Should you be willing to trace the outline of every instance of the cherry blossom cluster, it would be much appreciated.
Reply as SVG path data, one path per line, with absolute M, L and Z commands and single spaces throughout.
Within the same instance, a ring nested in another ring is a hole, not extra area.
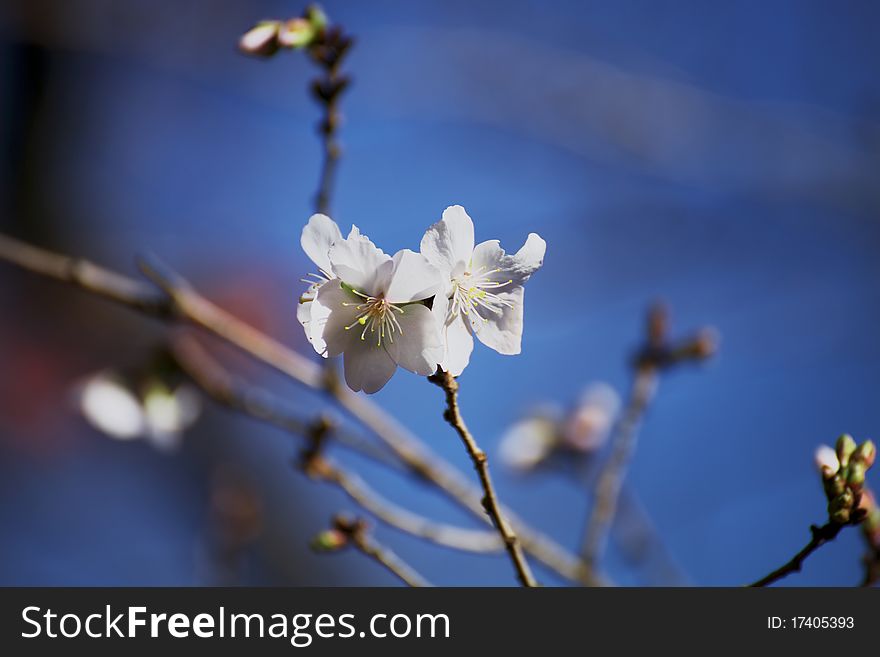
M 373 393 L 383 388 L 399 366 L 424 377 L 435 373 L 438 367 L 458 377 L 469 363 L 474 337 L 498 353 L 510 355 L 520 353 L 523 327 L 524 282 L 542 265 L 547 243 L 533 232 L 516 254 L 506 254 L 496 239 L 475 244 L 473 221 L 461 206 L 451 206 L 444 211 L 441 220 L 428 228 L 421 241 L 419 253 L 405 248 L 389 257 L 354 225 L 345 238 L 336 223 L 324 214 L 314 214 L 302 232 L 301 245 L 318 270 L 305 293 L 301 297 L 297 315 L 312 346 L 323 357 L 343 356 L 345 381 L 352 390 Z

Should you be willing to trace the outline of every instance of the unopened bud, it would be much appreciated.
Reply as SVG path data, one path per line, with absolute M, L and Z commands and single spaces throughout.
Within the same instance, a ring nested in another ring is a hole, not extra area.
M 864 485 L 866 470 L 867 469 L 862 461 L 854 461 L 849 466 L 847 474 L 847 484 L 849 488 L 858 493 Z
M 857 447 L 856 443 L 852 437 L 847 434 L 843 434 L 838 439 L 836 445 L 836 451 L 840 464 L 840 466 L 844 468 L 848 466 L 851 457 Z
M 839 509 L 830 513 L 829 515 L 830 519 L 833 523 L 842 525 L 849 523 L 851 511 L 848 507 L 843 509 Z
M 348 535 L 337 529 L 329 529 L 319 533 L 312 539 L 311 544 L 312 549 L 319 552 L 329 552 L 336 551 L 346 546 L 348 542 Z
M 840 468 L 840 463 L 834 449 L 826 445 L 822 445 L 817 448 L 814 456 L 817 467 L 822 475 L 823 479 L 827 480 L 832 478 L 836 475 Z
M 866 469 L 870 468 L 874 464 L 876 456 L 876 447 L 873 441 L 867 440 L 857 447 L 851 458 L 852 461 L 858 461 L 864 464 Z
M 278 41 L 281 46 L 291 48 L 304 48 L 311 44 L 318 32 L 312 22 L 305 18 L 294 18 L 282 24 L 279 30 L 278 37 Z
M 310 22 L 315 29 L 320 31 L 326 27 L 328 23 L 328 19 L 322 8 L 318 5 L 315 4 L 308 7 L 305 14 L 306 19 Z
M 277 52 L 279 45 L 278 38 L 280 25 L 280 21 L 262 21 L 242 36 L 239 42 L 239 49 L 246 54 L 265 57 L 269 57 Z

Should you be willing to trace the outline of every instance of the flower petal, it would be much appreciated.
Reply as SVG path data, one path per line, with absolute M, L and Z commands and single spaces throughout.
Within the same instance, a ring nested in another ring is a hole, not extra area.
M 352 340 L 344 355 L 344 377 L 349 387 L 356 392 L 361 390 L 369 394 L 375 393 L 383 387 L 393 375 L 396 369 L 396 364 L 386 350 L 371 340 Z
M 422 300 L 434 296 L 438 289 L 443 286 L 443 278 L 439 269 L 429 263 L 425 257 L 408 249 L 404 249 L 396 253 L 393 258 L 393 265 L 387 285 L 383 291 L 386 299 L 391 303 L 399 304 Z
M 469 326 L 459 314 L 452 322 L 444 326 L 442 331 L 445 344 L 445 353 L 441 367 L 455 377 L 460 376 L 468 364 L 474 346 L 473 337 Z
M 310 339 L 317 352 L 325 356 L 336 356 L 344 352 L 354 340 L 352 335 L 360 332 L 346 328 L 357 322 L 357 307 L 363 300 L 342 288 L 341 283 L 337 278 L 320 286 L 314 301 L 310 302 L 311 308 L 310 328 L 312 333 Z M 323 346 L 322 350 L 318 350 L 318 346 Z
M 487 271 L 498 270 L 497 274 L 492 277 L 500 280 L 510 280 L 512 285 L 521 285 L 538 269 L 542 266 L 547 244 L 541 237 L 534 233 L 530 233 L 525 243 L 516 254 L 507 255 L 501 247 L 497 240 L 492 240 L 481 243 L 474 248 L 472 267 L 474 271 Z
M 348 238 L 337 242 L 330 248 L 329 255 L 332 272 L 341 280 L 362 292 L 373 295 L 376 291 L 377 277 L 381 271 L 387 274 L 391 258 L 375 246 L 369 238 L 361 234 L 353 227 L 352 231 Z
M 402 367 L 419 375 L 426 376 L 433 374 L 443 357 L 444 349 L 439 327 L 432 313 L 426 306 L 419 304 L 409 304 L 400 309 L 404 312 L 395 314 L 401 330 L 393 334 L 393 341 L 388 337 L 383 341 L 385 348 L 393 360 Z
M 456 275 L 460 274 L 469 264 L 474 247 L 474 229 L 473 222 L 462 206 L 456 205 L 447 208 L 443 213 L 441 221 L 434 224 L 427 230 L 421 241 L 420 250 L 429 262 L 445 273 Z
M 498 293 L 499 297 L 511 305 L 502 307 L 498 313 L 486 313 L 484 322 L 471 317 L 471 325 L 476 336 L 483 344 L 502 354 L 511 355 L 520 353 L 523 327 L 523 304 L 524 290 L 520 285 L 510 290 Z
M 342 234 L 337 224 L 325 214 L 314 214 L 310 218 L 301 235 L 301 246 L 310 259 L 315 263 L 322 272 L 331 272 L 331 265 L 329 255 L 329 250 L 334 243 L 342 240 Z

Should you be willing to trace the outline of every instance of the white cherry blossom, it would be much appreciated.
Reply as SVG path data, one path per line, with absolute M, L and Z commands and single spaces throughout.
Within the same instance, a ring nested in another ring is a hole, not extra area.
M 435 297 L 432 311 L 442 328 L 445 350 L 440 366 L 454 376 L 460 375 L 467 365 L 473 348 L 473 334 L 487 346 L 502 354 L 520 354 L 523 325 L 523 284 L 543 264 L 546 242 L 535 233 L 530 233 L 524 245 L 513 255 L 506 254 L 495 239 L 475 245 L 473 222 L 462 206 L 451 206 L 444 211 L 441 220 L 429 228 L 422 239 L 420 250 L 430 263 L 442 272 L 444 279 L 444 291 Z
M 442 282 L 440 272 L 421 255 L 410 250 L 401 250 L 392 257 L 380 250 L 355 227 L 344 240 L 335 224 L 324 215 L 314 215 L 303 233 L 303 248 L 319 268 L 316 280 L 303 300 L 298 316 L 314 348 L 325 357 L 343 355 L 345 382 L 355 391 L 376 392 L 386 384 L 398 366 L 424 376 L 434 373 L 443 355 L 443 345 L 438 325 L 424 301 L 435 295 Z

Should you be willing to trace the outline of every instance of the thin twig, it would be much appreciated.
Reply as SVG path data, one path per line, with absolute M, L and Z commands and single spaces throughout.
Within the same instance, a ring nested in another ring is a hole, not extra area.
M 340 73 L 340 65 L 352 43 L 351 37 L 344 35 L 338 27 L 326 31 L 318 42 L 310 47 L 310 54 L 322 69 L 322 76 L 313 82 L 312 91 L 317 101 L 323 107 L 323 115 L 318 125 L 318 130 L 322 141 L 323 157 L 317 192 L 315 198 L 315 211 L 324 214 L 330 214 L 332 193 L 338 164 L 341 154 L 341 147 L 338 141 L 338 131 L 341 121 L 339 109 L 339 98 L 348 85 L 349 79 Z
M 582 544 L 581 555 L 586 567 L 596 568 L 606 543 L 609 530 L 617 509 L 619 497 L 628 466 L 636 449 L 639 426 L 643 416 L 655 393 L 657 380 L 656 368 L 648 365 L 637 368 L 628 403 L 612 437 L 612 452 L 599 474 L 596 485 L 594 501 L 586 527 Z
M 833 540 L 846 525 L 830 522 L 820 527 L 812 525 L 810 529 L 812 536 L 810 542 L 791 559 L 785 564 L 764 577 L 749 585 L 751 587 L 764 587 L 792 573 L 799 572 L 805 559 L 824 544 Z
M 355 473 L 345 470 L 338 464 L 325 460 L 321 468 L 320 478 L 339 487 L 353 500 L 384 523 L 406 533 L 442 546 L 475 553 L 494 553 L 502 551 L 503 543 L 495 532 L 484 530 L 471 530 L 437 522 L 403 508 L 384 498 Z
M 321 367 L 219 308 L 193 290 L 187 282 L 155 261 L 143 265 L 150 276 L 169 296 L 142 296 L 150 290 L 139 282 L 91 264 L 31 246 L 0 234 L 0 258 L 28 270 L 65 282 L 167 321 L 174 319 L 201 327 L 252 357 L 303 385 L 328 394 L 348 414 L 377 436 L 411 472 L 446 493 L 450 498 L 482 520 L 491 524 L 482 505 L 482 493 L 456 469 L 425 446 L 423 442 L 370 400 L 334 383 Z M 547 566 L 566 578 L 590 586 L 605 585 L 605 580 L 583 566 L 581 560 L 547 536 L 530 527 L 506 508 L 502 509 L 526 550 Z M 81 271 L 84 264 L 89 267 L 89 277 L 71 276 L 69 271 Z
M 430 587 L 431 585 L 422 575 L 405 562 L 390 549 L 379 542 L 369 533 L 366 522 L 361 519 L 353 519 L 337 516 L 334 520 L 334 528 L 347 536 L 350 544 L 364 554 L 383 566 L 408 586 L 413 587 Z
M 450 374 L 438 368 L 437 372 L 429 377 L 429 381 L 441 388 L 445 392 L 446 406 L 444 418 L 459 435 L 478 474 L 484 492 L 483 506 L 497 529 L 514 566 L 521 585 L 528 587 L 538 586 L 529 566 L 519 540 L 513 528 L 503 514 L 489 472 L 487 455 L 479 446 L 467 427 L 461 415 L 458 400 L 459 385 L 456 379 Z

